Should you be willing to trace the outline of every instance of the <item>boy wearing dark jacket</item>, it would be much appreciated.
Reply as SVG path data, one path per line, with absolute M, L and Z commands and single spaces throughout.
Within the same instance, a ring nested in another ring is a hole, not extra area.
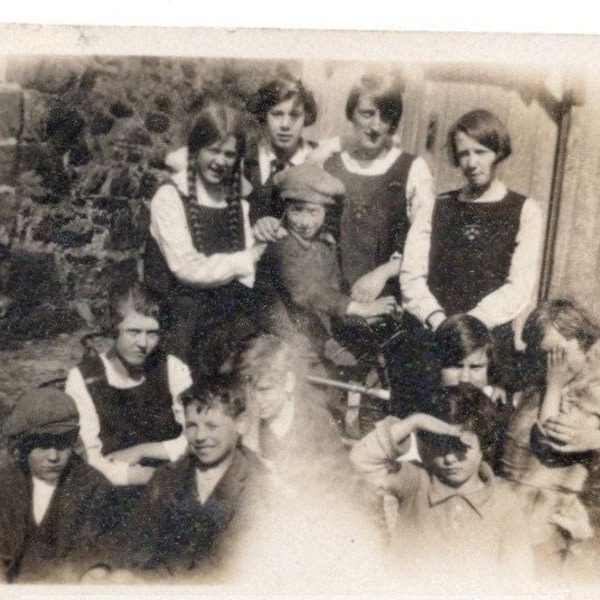
M 0 567 L 5 582 L 51 580 L 65 583 L 75 581 L 95 561 L 95 547 L 101 535 L 115 524 L 113 506 L 112 487 L 103 475 L 85 463 L 74 451 L 79 429 L 79 417 L 73 398 L 54 388 L 43 388 L 26 392 L 5 420 L 2 431 L 16 459 L 0 469 Z

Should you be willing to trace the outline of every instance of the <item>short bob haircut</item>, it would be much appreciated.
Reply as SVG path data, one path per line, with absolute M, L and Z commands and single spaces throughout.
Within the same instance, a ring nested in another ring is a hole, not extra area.
M 495 457 L 495 451 L 500 440 L 502 430 L 494 404 L 480 389 L 469 383 L 461 383 L 455 386 L 440 387 L 432 395 L 423 411 L 449 424 L 459 425 L 462 430 L 472 432 L 478 437 L 485 461 L 493 461 Z M 434 448 L 442 443 L 452 442 L 451 436 L 441 435 L 419 430 L 418 435 L 419 441 L 430 448 Z
M 472 353 L 484 347 L 491 367 L 495 363 L 496 359 L 495 345 L 491 334 L 485 324 L 475 317 L 467 314 L 457 314 L 449 317 L 441 323 L 434 335 L 435 355 L 441 368 L 455 366 L 464 360 Z
M 600 328 L 586 312 L 586 311 L 569 298 L 548 300 L 539 305 L 528 317 L 523 328 L 523 339 L 527 346 L 527 352 L 531 354 L 541 354 L 540 347 L 548 326 L 552 326 L 568 340 L 576 339 L 585 352 L 600 338 Z
M 312 126 L 316 122 L 317 116 L 317 106 L 312 92 L 305 87 L 300 79 L 295 79 L 289 74 L 283 74 L 262 86 L 248 101 L 246 107 L 249 113 L 256 115 L 262 125 L 266 122 L 267 113 L 275 106 L 292 98 L 297 98 L 298 102 L 304 107 L 305 116 L 304 127 Z
M 456 134 L 461 132 L 476 140 L 480 144 L 493 151 L 497 155 L 494 165 L 499 163 L 511 155 L 512 151 L 510 136 L 504 124 L 491 112 L 483 109 L 478 109 L 466 113 L 455 122 L 448 132 L 447 145 L 450 160 L 455 167 L 459 167 L 459 160 L 456 149 Z
M 239 110 L 229 105 L 215 102 L 211 102 L 200 111 L 195 119 L 187 141 L 188 150 L 191 156 L 197 154 L 201 149 L 233 136 L 236 142 L 236 150 L 238 154 L 238 160 L 243 156 L 245 139 L 242 116 Z
M 239 417 L 246 409 L 246 403 L 244 391 L 232 375 L 216 375 L 202 382 L 202 384 L 195 383 L 189 388 L 180 394 L 179 398 L 184 409 L 192 404 L 196 405 L 199 411 L 221 407 L 225 414 L 235 419 Z
M 118 326 L 129 313 L 134 311 L 142 315 L 156 319 L 161 327 L 167 326 L 165 322 L 166 316 L 163 311 L 157 294 L 140 282 L 122 281 L 118 281 L 112 287 L 109 292 L 107 322 L 106 324 L 108 331 L 112 336 L 117 337 L 118 333 Z
M 352 87 L 349 93 L 346 104 L 346 116 L 349 121 L 352 121 L 359 99 L 363 96 L 367 96 L 372 99 L 375 106 L 381 113 L 382 120 L 390 124 L 390 133 L 394 133 L 397 129 L 403 112 L 403 102 L 402 98 L 403 86 L 400 80 L 394 77 L 375 74 L 366 74 Z

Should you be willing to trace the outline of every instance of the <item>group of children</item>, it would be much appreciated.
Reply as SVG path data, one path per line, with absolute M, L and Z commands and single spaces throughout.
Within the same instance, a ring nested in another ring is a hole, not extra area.
M 164 331 L 153 315 L 152 294 L 138 283 L 120 287 L 113 297 L 113 314 L 119 314 L 113 347 L 102 357 L 103 375 L 81 379 L 86 392 L 71 387 L 71 395 L 51 387 L 32 390 L 19 399 L 1 427 L 14 459 L 2 468 L 3 487 L 0 508 L 0 553 L 5 581 L 106 582 L 177 581 L 219 583 L 236 582 L 236 566 L 262 531 L 291 518 L 297 505 L 313 517 L 332 510 L 373 518 L 384 556 L 395 564 L 395 576 L 440 578 L 450 584 L 509 578 L 514 585 L 533 583 L 535 573 L 548 577 L 574 573 L 593 575 L 596 557 L 597 498 L 585 494 L 600 449 L 600 415 L 597 342 L 600 330 L 575 303 L 565 300 L 546 301 L 531 314 L 524 328 L 530 364 L 522 394 L 511 399 L 490 384 L 488 374 L 494 367 L 494 342 L 483 324 L 467 314 L 449 318 L 437 332 L 437 349 L 433 364 L 439 371 L 438 385 L 421 409 L 404 418 L 388 416 L 348 450 L 328 409 L 326 395 L 306 382 L 310 366 L 285 338 L 264 333 L 253 339 L 238 357 L 231 372 L 194 383 L 175 393 L 157 384 L 153 395 L 129 396 L 154 377 Z M 122 388 L 117 380 L 107 380 L 110 360 L 119 364 L 137 384 Z M 83 435 L 93 410 L 97 436 Z M 163 365 L 163 376 L 168 382 L 173 370 Z M 148 338 L 157 342 L 148 350 Z M 166 452 L 171 445 L 182 450 Z
M 424 160 L 400 150 L 395 134 L 403 111 L 400 85 L 367 75 L 350 92 L 345 110 L 354 134 L 316 146 L 303 139 L 303 128 L 316 120 L 316 103 L 302 82 L 285 76 L 264 85 L 246 107 L 263 129 L 263 138 L 250 145 L 239 110 L 211 102 L 197 115 L 186 147 L 167 159 L 175 172 L 152 199 L 150 232 L 145 255 L 145 283 L 116 284 L 109 297 L 106 330 L 114 342 L 106 353 L 89 351 L 69 373 L 64 392 L 46 387 L 19 398 L 1 429 L 15 460 L 3 467 L 0 509 L 0 555 L 6 581 L 237 581 L 237 567 L 265 530 L 288 547 L 296 537 L 289 529 L 298 513 L 314 539 L 328 535 L 350 515 L 381 541 L 381 558 L 393 565 L 394 577 L 473 581 L 489 578 L 527 584 L 543 577 L 575 572 L 592 575 L 597 554 L 594 536 L 600 521 L 597 504 L 600 419 L 598 327 L 577 304 L 565 299 L 545 301 L 530 314 L 522 332 L 527 352 L 515 361 L 512 322 L 533 284 L 523 257 L 537 255 L 538 210 L 533 200 L 509 191 L 495 176 L 497 165 L 510 154 L 510 139 L 502 124 L 489 111 L 471 111 L 458 120 L 448 136 L 452 159 L 465 175 L 467 186 L 434 201 L 432 179 Z M 331 364 L 347 351 L 351 368 L 365 347 L 382 351 L 367 367 L 388 365 L 393 404 L 373 408 L 355 439 L 349 439 L 332 391 L 309 384 L 309 373 L 331 374 Z M 327 514 L 333 519 L 318 532 L 313 526 Z M 266 556 L 259 566 L 266 578 L 271 560 Z

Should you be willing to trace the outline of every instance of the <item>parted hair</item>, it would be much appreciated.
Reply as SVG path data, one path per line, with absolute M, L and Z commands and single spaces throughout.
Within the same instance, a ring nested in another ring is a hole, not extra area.
M 267 114 L 273 107 L 280 103 L 296 97 L 304 109 L 305 115 L 304 125 L 307 127 L 313 125 L 317 118 L 317 105 L 313 94 L 309 89 L 305 87 L 302 81 L 293 77 L 288 73 L 279 76 L 271 80 L 259 88 L 257 92 L 250 98 L 246 105 L 248 112 L 255 115 L 261 124 L 265 124 Z
M 390 133 L 394 133 L 398 127 L 403 111 L 403 100 L 402 98 L 403 86 L 399 78 L 377 74 L 365 74 L 352 87 L 347 98 L 346 107 L 346 118 L 351 121 L 361 96 L 368 96 L 372 99 L 375 106 L 380 112 L 383 120 L 390 124 Z
M 477 109 L 464 114 L 453 124 L 448 133 L 447 146 L 450 160 L 454 166 L 459 166 L 459 160 L 456 149 L 456 133 L 461 132 L 476 140 L 480 144 L 496 153 L 495 165 L 499 163 L 512 154 L 512 150 L 510 136 L 505 126 L 496 115 L 486 109 Z
M 156 293 L 139 281 L 121 280 L 114 283 L 109 291 L 107 316 L 105 325 L 110 334 L 116 337 L 118 332 L 118 326 L 129 312 L 134 311 L 142 315 L 156 319 L 161 327 L 166 325 L 166 315 L 162 308 L 159 298 Z
M 196 182 L 197 174 L 197 168 L 196 164 L 198 152 L 202 149 L 233 136 L 236 142 L 237 159 L 233 167 L 230 180 L 225 182 L 226 190 L 228 233 L 232 250 L 244 250 L 244 241 L 239 232 L 244 230 L 241 224 L 243 219 L 241 205 L 241 164 L 245 147 L 245 138 L 242 115 L 239 110 L 229 105 L 216 102 L 212 102 L 204 108 L 199 113 L 188 137 L 188 154 L 187 173 L 188 193 L 184 200 L 187 205 L 187 211 L 190 216 L 191 233 L 197 250 L 201 253 L 205 252 L 204 243 L 204 230 L 205 224 L 200 214 L 197 198 Z
M 485 347 L 490 365 L 494 364 L 496 357 L 494 341 L 486 325 L 474 316 L 466 314 L 457 314 L 449 317 L 442 322 L 434 334 L 435 354 L 441 368 L 457 365 L 475 351 Z

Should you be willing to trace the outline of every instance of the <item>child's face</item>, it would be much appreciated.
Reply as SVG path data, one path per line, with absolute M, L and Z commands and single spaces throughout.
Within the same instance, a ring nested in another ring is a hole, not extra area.
M 71 442 L 57 438 L 55 439 L 49 439 L 45 442 L 42 441 L 34 447 L 27 455 L 27 461 L 30 471 L 33 476 L 50 484 L 56 484 L 69 461 L 73 453 L 73 447 Z
M 252 389 L 253 399 L 256 405 L 260 419 L 267 422 L 271 421 L 279 416 L 286 402 L 290 401 L 294 386 L 294 379 L 292 373 L 288 371 L 273 370 L 262 375 L 257 379 Z
M 390 123 L 382 114 L 375 104 L 373 98 L 367 95 L 361 95 L 359 98 L 353 114 L 352 121 L 357 141 L 361 149 L 368 152 L 374 156 L 378 155 L 388 148 L 392 136 Z
M 459 438 L 448 436 L 435 436 L 431 438 L 431 443 L 421 443 L 420 448 L 423 463 L 432 474 L 448 486 L 459 488 L 479 478 L 479 470 L 483 457 L 478 437 L 474 432 L 464 431 Z
M 586 365 L 586 354 L 584 350 L 581 346 L 578 340 L 574 338 L 570 339 L 565 338 L 553 325 L 549 325 L 546 329 L 545 333 L 540 345 L 540 350 L 546 353 L 555 348 L 563 349 L 565 352 L 566 360 L 569 371 L 575 375 L 579 373 Z
M 159 342 L 159 323 L 155 318 L 139 313 L 134 310 L 130 310 L 125 316 L 119 325 L 115 348 L 121 359 L 127 363 L 134 366 L 142 366 L 151 352 L 156 349 Z
M 237 446 L 241 431 L 240 419 L 228 415 L 220 404 L 208 408 L 199 406 L 195 401 L 185 407 L 185 425 L 186 435 L 190 449 L 202 466 L 217 466 L 231 455 Z
M 220 185 L 231 177 L 232 170 L 237 159 L 238 154 L 236 140 L 233 135 L 224 140 L 220 140 L 206 147 L 200 148 L 196 161 L 197 171 L 200 178 L 204 184 L 209 186 Z
M 266 118 L 266 126 L 270 141 L 274 149 L 284 153 L 287 156 L 291 156 L 299 146 L 304 126 L 305 118 L 305 112 L 304 107 L 296 94 L 290 98 L 273 106 L 267 113 Z
M 288 228 L 301 238 L 307 240 L 313 239 L 319 232 L 325 220 L 325 207 L 319 204 L 307 202 L 291 202 L 286 209 L 286 215 Z
M 441 369 L 441 385 L 445 387 L 455 386 L 461 383 L 469 383 L 481 389 L 488 385 L 488 374 L 489 360 L 486 347 L 482 347 L 474 351 L 463 360 L 454 365 L 446 366 Z

